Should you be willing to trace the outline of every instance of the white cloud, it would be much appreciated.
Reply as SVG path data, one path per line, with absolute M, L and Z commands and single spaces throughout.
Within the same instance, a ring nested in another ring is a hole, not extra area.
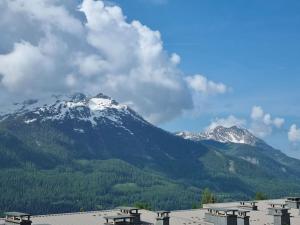
M 173 53 L 171 57 L 171 60 L 175 66 L 176 65 L 179 64 L 181 60 L 181 58 L 178 54 L 174 53 Z
M 273 120 L 273 124 L 278 128 L 281 128 L 285 122 L 286 121 L 282 118 L 276 118 Z
M 13 1 L 5 0 L 7 4 L 8 8 L 12 13 L 21 14 L 30 20 L 36 21 L 40 24 L 42 29 L 49 29 L 54 28 L 71 33 L 77 35 L 81 34 L 83 32 L 83 28 L 81 22 L 76 19 L 71 15 L 69 13 L 63 6 L 55 5 L 53 0 L 40 0 L 42 1 L 34 0 L 17 0 Z
M 288 133 L 288 137 L 289 141 L 294 142 L 300 142 L 300 129 L 298 128 L 297 128 L 296 124 L 293 124 L 290 128 Z
M 255 106 L 252 108 L 251 117 L 251 118 L 255 120 L 263 118 L 264 114 L 264 113 L 261 107 L 257 106 Z
M 19 96 L 26 98 L 56 92 L 69 92 L 80 91 L 92 94 L 102 92 L 111 96 L 121 102 L 130 103 L 132 107 L 152 122 L 162 122 L 173 118 L 179 115 L 184 111 L 193 108 L 193 99 L 191 89 L 206 94 L 218 94 L 225 93 L 227 89 L 223 83 L 215 83 L 199 75 L 185 79 L 183 72 L 179 70 L 177 66 L 180 62 L 180 57 L 176 54 L 169 54 L 164 50 L 160 32 L 151 29 L 137 21 L 128 22 L 120 7 L 112 4 L 107 4 L 103 1 L 83 0 L 81 6 L 75 7 L 74 1 L 42 0 L 3 0 L 0 5 L 0 28 L 1 32 L 0 43 L 0 95 L 15 98 Z
M 211 123 L 206 129 L 206 130 L 210 130 L 215 128 L 219 126 L 223 126 L 224 127 L 229 128 L 233 126 L 244 127 L 246 126 L 246 120 L 238 118 L 232 115 L 231 115 L 226 118 L 218 118 L 214 119 Z
M 250 130 L 256 135 L 262 138 L 267 136 L 271 134 L 273 132 L 273 128 L 277 128 L 278 129 L 282 127 L 285 121 L 283 118 L 281 118 L 277 117 L 273 119 L 271 115 L 269 113 L 265 113 L 261 106 L 255 106 L 252 108 L 251 117 L 252 121 L 251 122 Z
M 0 55 L 0 74 L 2 74 L 2 78 L 1 82 L 3 86 L 12 91 L 20 88 L 24 85 L 29 85 L 34 89 L 34 84 L 32 81 L 32 79 L 38 80 L 45 79 L 48 73 L 53 71 L 53 66 L 50 59 L 45 56 L 38 47 L 34 46 L 27 42 L 22 42 L 20 43 L 15 43 L 14 48 L 11 52 L 5 55 Z
M 75 62 L 79 69 L 80 74 L 84 75 L 85 76 L 96 76 L 105 72 L 109 70 L 109 66 L 110 66 L 106 61 L 98 55 L 94 54 L 88 55 L 81 55 L 79 54 Z
M 209 95 L 210 94 L 223 94 L 227 92 L 228 90 L 228 89 L 225 84 L 221 83 L 216 83 L 213 81 L 208 80 L 207 78 L 202 75 L 193 75 L 195 76 L 190 76 L 186 77 L 186 80 L 191 89 L 195 90 L 194 91 Z

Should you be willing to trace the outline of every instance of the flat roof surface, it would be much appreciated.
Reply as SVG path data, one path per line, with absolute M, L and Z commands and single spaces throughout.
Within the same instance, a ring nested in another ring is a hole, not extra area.
M 88 212 L 61 214 L 48 215 L 34 216 L 32 217 L 33 225 L 82 225 L 86 224 L 91 225 L 103 225 L 107 222 L 104 217 L 120 215 L 120 211 L 116 209 L 114 210 L 100 211 Z M 170 216 L 170 225 L 210 225 L 206 222 L 204 220 L 205 213 L 207 213 L 207 208 L 228 208 L 230 209 L 239 207 L 240 202 L 232 202 L 230 203 L 221 203 L 206 205 L 204 209 L 186 210 L 175 211 L 171 211 Z M 258 211 L 251 211 L 247 214 L 250 216 L 250 224 L 253 225 L 273 224 L 273 216 L 268 215 L 269 204 L 273 203 L 280 204 L 284 204 L 285 199 L 280 199 L 278 200 L 258 201 L 257 205 L 258 207 Z M 158 213 L 150 211 L 144 210 L 140 210 L 141 214 L 141 220 L 148 224 L 154 224 L 156 220 L 157 214 Z M 288 211 L 291 213 L 291 225 L 300 225 L 300 220 L 299 209 L 292 209 Z M 3 219 L 0 225 L 4 224 Z

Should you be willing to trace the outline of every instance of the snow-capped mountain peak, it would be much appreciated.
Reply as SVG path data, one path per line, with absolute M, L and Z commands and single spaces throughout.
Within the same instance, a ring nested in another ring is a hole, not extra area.
M 0 114 L 0 120 L 3 120 L 11 116 L 17 117 L 22 116 L 24 120 L 24 123 L 29 124 L 38 121 L 45 121 L 49 120 L 56 121 L 70 119 L 89 122 L 94 126 L 101 122 L 109 120 L 109 121 L 118 125 L 122 125 L 124 117 L 130 117 L 141 122 L 146 123 L 146 121 L 126 105 L 120 104 L 108 96 L 101 94 L 90 97 L 81 93 L 77 93 L 72 95 L 53 95 L 48 98 L 44 98 L 37 100 L 28 100 L 21 103 L 16 103 L 8 109 L 6 109 L 4 113 Z
M 256 137 L 250 132 L 246 129 L 240 127 L 234 126 L 227 128 L 222 126 L 218 126 L 214 128 L 201 133 L 185 132 L 180 132 L 176 133 L 176 135 L 184 138 L 185 139 L 193 140 L 195 141 L 212 140 L 223 143 L 234 143 L 245 144 L 254 146 L 258 144 L 258 143 L 262 143 L 264 142 L 260 139 Z

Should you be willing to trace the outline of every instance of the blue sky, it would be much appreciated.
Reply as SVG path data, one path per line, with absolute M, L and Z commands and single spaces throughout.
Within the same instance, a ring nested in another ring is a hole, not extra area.
M 208 0 L 75 0 L 14 0 L 1 0 L 0 5 L 0 112 L 6 103 L 58 93 L 66 94 L 80 92 L 92 95 L 102 92 L 131 107 L 149 121 L 171 132 L 180 130 L 199 131 L 219 125 L 229 126 L 238 125 L 246 128 L 272 145 L 293 156 L 300 158 L 300 110 L 299 101 L 300 67 L 299 63 L 300 55 L 300 2 L 291 0 L 254 0 L 250 1 L 236 0 L 229 1 L 225 0 L 214 1 Z
M 115 2 L 121 6 L 128 20 L 137 19 L 151 28 L 161 32 L 165 49 L 170 52 L 175 52 L 181 56 L 180 68 L 187 74 L 202 74 L 212 80 L 224 83 L 233 90 L 224 95 L 209 98 L 211 110 L 206 111 L 201 109 L 199 115 L 185 115 L 160 126 L 170 131 L 183 130 L 199 131 L 209 125 L 210 121 L 217 117 L 226 117 L 231 114 L 243 118 L 249 118 L 251 108 L 255 105 L 261 106 L 264 110 L 272 115 L 281 117 L 285 119 L 285 123 L 282 129 L 274 130 L 271 134 L 263 139 L 294 156 L 300 157 L 300 150 L 298 146 L 289 142 L 287 134 L 291 124 L 300 125 L 300 108 L 299 104 L 300 94 L 300 66 L 299 62 L 300 56 L 300 1 L 262 1 L 258 0 L 252 1 L 229 1 L 191 0 L 187 1 L 177 0 L 162 1 L 140 0 L 120 0 Z

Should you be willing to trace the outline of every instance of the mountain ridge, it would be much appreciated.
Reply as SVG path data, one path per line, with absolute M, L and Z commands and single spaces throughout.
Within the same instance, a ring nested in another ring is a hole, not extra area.
M 31 123 L 42 117 L 42 119 L 47 120 L 57 120 L 64 119 L 68 117 L 71 118 L 71 117 L 84 120 L 88 120 L 95 126 L 97 122 L 96 119 L 101 117 L 109 119 L 112 121 L 118 123 L 121 119 L 112 115 L 121 113 L 125 114 L 129 114 L 144 123 L 150 124 L 141 117 L 126 105 L 119 104 L 118 102 L 107 96 L 101 93 L 94 96 L 87 96 L 81 93 L 77 93 L 72 95 L 53 95 L 44 102 L 40 100 L 34 99 L 26 101 L 22 103 L 15 103 L 13 109 L 11 109 L 9 113 L 2 113 L 2 120 L 10 116 L 19 116 L 27 114 L 28 118 L 24 123 Z M 78 114 L 73 114 L 78 111 L 81 110 L 82 112 Z M 45 111 L 49 114 L 51 115 L 45 115 Z
M 222 126 L 218 126 L 212 129 L 209 129 L 203 132 L 196 133 L 184 131 L 185 132 L 176 132 L 175 135 L 179 136 L 185 139 L 196 141 L 200 141 L 211 140 L 223 143 L 228 143 L 245 144 L 253 146 L 265 144 L 263 145 L 267 145 L 263 140 L 258 138 L 255 136 L 248 130 L 244 128 L 236 126 L 226 127 Z
M 187 154 L 196 156 L 202 153 L 195 149 L 206 149 L 200 144 L 188 143 L 168 132 L 154 126 L 145 120 L 129 107 L 125 105 L 120 104 L 106 95 L 100 94 L 94 96 L 88 97 L 82 94 L 67 96 L 51 97 L 52 101 L 46 103 L 35 100 L 33 104 L 27 105 L 21 104 L 18 109 L 5 115 L 0 122 L 4 125 L 16 135 L 22 138 L 31 139 L 32 137 L 27 137 L 28 133 L 32 132 L 36 135 L 33 147 L 39 149 L 45 145 L 52 145 L 51 141 L 47 140 L 46 133 L 50 131 L 54 133 L 54 135 L 59 134 L 64 138 L 50 151 L 59 157 L 56 153 L 56 149 L 65 148 L 60 145 L 68 139 L 74 140 L 68 144 L 72 150 L 68 151 L 77 157 L 97 157 L 100 159 L 104 159 L 117 156 L 128 161 L 148 161 L 152 166 L 153 158 L 160 160 L 164 159 L 181 160 L 178 156 L 179 152 L 173 151 L 171 142 L 167 147 L 164 143 L 155 144 L 162 137 L 173 140 L 181 145 L 188 145 Z M 165 162 L 159 163 L 153 163 L 159 166 Z M 138 147 L 139 151 L 132 151 Z M 43 132 L 36 133 L 37 129 Z M 153 145 L 146 144 L 152 141 Z M 88 151 L 83 149 L 91 149 Z

